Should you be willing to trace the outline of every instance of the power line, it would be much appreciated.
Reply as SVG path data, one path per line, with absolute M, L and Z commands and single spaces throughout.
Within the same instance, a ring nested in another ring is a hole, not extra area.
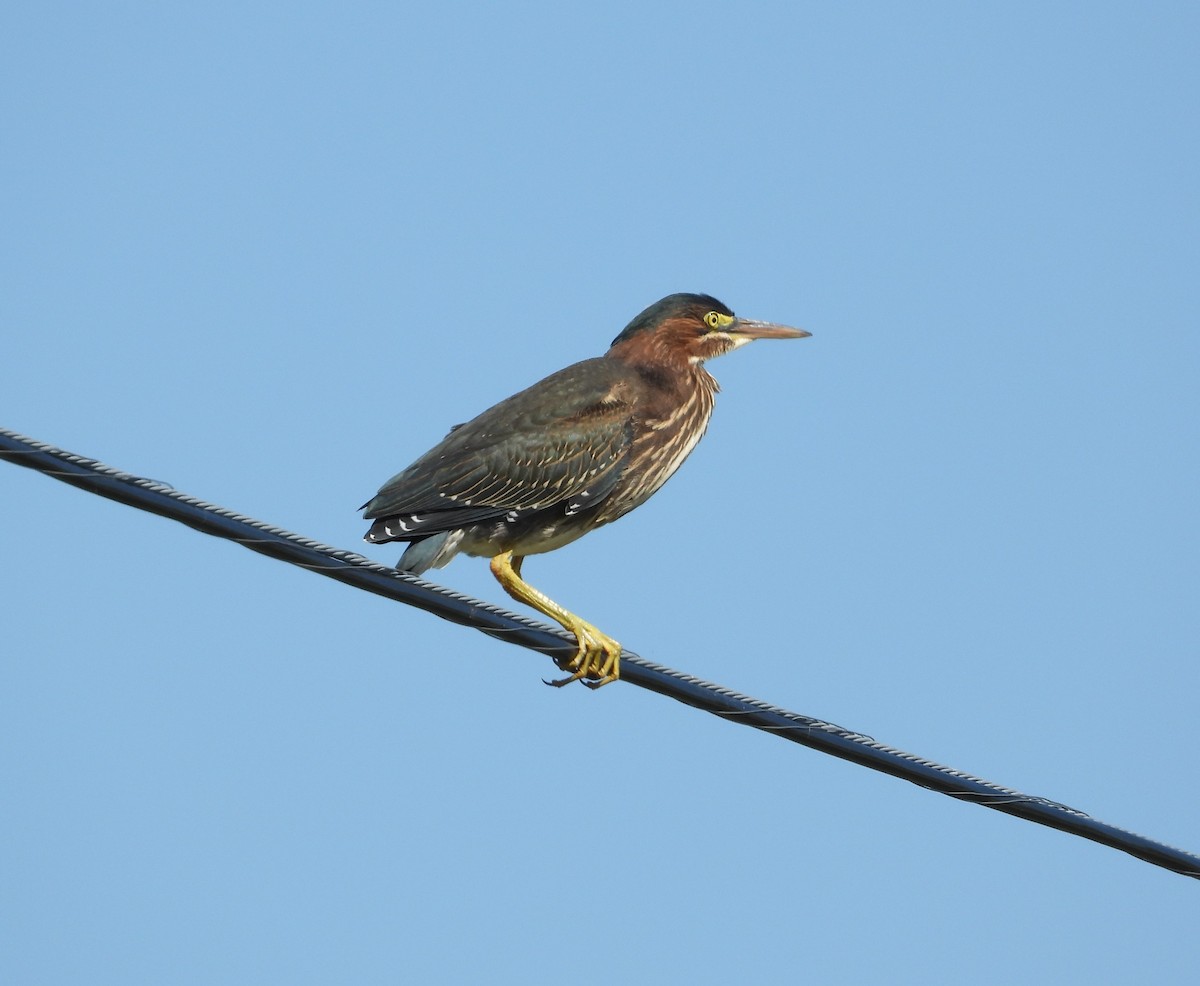
M 92 493 L 181 522 L 205 533 L 233 541 L 258 552 L 425 611 L 564 662 L 575 654 L 574 639 L 564 632 L 380 564 L 358 554 L 328 546 L 182 493 L 163 483 L 130 474 L 0 428 L 0 457 Z M 647 689 L 721 717 L 903 779 L 929 789 L 1067 832 L 1123 851 L 1145 861 L 1200 880 L 1200 856 L 1109 825 L 1065 805 L 1012 790 L 884 745 L 861 733 L 777 707 L 649 661 L 625 649 L 621 662 L 621 681 Z

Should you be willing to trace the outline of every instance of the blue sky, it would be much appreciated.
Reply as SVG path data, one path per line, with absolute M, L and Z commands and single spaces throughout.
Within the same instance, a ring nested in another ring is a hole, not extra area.
M 5 221 L 0 240 L 0 424 L 335 545 L 360 547 L 359 503 L 458 422 L 563 365 L 597 354 L 643 306 L 674 290 L 711 292 L 743 315 L 805 326 L 811 340 L 756 344 L 711 364 L 724 389 L 708 437 L 660 495 L 619 523 L 525 566 L 527 578 L 646 657 L 1194 851 L 1200 848 L 1195 722 L 1200 680 L 1200 129 L 1194 4 L 641 4 L 602 5 L 53 4 L 6 10 L 0 23 Z M 8 571 L 3 652 L 0 973 L 6 982 L 719 982 L 766 975 L 837 983 L 970 981 L 1193 982 L 1197 884 L 1097 845 L 946 798 L 627 688 L 547 690 L 545 659 L 0 463 L 0 546 Z M 503 600 L 483 561 L 460 559 L 437 576 L 463 592 Z

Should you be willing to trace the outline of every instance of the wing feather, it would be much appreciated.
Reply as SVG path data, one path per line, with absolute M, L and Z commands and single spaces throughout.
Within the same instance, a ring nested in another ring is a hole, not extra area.
M 635 406 L 629 370 L 615 361 L 600 358 L 569 366 L 452 430 L 438 445 L 386 483 L 364 507 L 366 519 L 404 519 L 405 525 L 376 523 L 371 530 L 380 540 L 421 536 L 508 515 L 543 509 L 563 502 L 569 514 L 601 501 L 619 480 L 631 444 Z

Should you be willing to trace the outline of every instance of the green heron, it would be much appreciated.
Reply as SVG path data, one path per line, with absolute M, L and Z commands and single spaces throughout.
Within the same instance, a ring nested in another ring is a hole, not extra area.
M 509 595 L 559 623 L 576 637 L 577 654 L 563 666 L 571 676 L 548 683 L 559 686 L 581 679 L 594 689 L 619 678 L 620 644 L 523 581 L 520 568 L 526 555 L 552 551 L 622 516 L 651 497 L 679 467 L 706 431 L 719 385 L 702 363 L 758 338 L 804 338 L 808 331 L 736 317 L 728 307 L 708 295 L 679 293 L 668 296 L 641 312 L 616 338 L 605 355 L 568 366 L 456 427 L 438 445 L 388 481 L 363 508 L 372 524 L 364 539 L 371 543 L 410 542 L 396 568 L 416 574 L 446 565 L 457 553 L 491 558 L 491 571 Z

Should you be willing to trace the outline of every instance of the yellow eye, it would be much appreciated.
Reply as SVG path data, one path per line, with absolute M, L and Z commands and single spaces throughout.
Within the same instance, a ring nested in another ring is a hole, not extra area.
M 721 319 L 720 314 L 714 311 L 711 311 L 704 316 L 704 322 L 712 329 L 717 329 L 721 323 Z

